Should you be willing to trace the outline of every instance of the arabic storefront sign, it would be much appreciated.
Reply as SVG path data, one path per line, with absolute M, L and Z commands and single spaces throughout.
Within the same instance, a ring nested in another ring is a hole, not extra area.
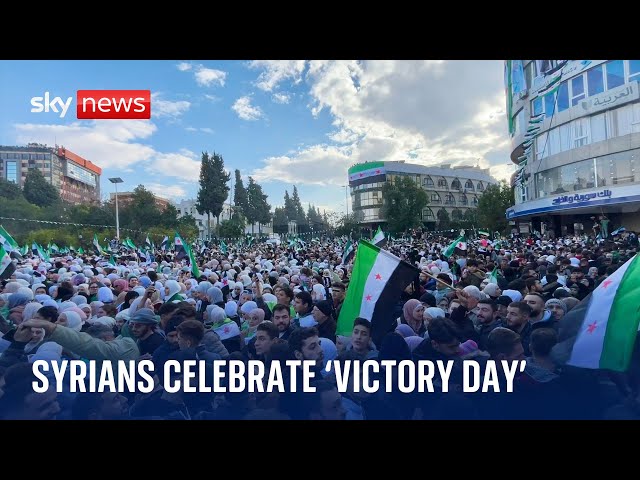
M 582 101 L 580 105 L 584 111 L 591 114 L 630 102 L 638 99 L 639 95 L 638 82 L 636 81 L 615 88 L 599 94 Z
M 567 203 L 571 204 L 574 203 L 578 203 L 587 202 L 593 199 L 598 198 L 610 198 L 612 194 L 611 190 L 606 189 L 599 192 L 593 192 L 585 194 L 579 194 L 564 196 L 560 196 L 552 200 L 552 204 L 557 205 Z

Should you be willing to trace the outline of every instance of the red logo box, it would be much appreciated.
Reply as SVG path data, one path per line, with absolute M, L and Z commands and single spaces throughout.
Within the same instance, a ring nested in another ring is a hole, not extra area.
M 151 94 L 150 90 L 77 90 L 77 119 L 151 119 Z

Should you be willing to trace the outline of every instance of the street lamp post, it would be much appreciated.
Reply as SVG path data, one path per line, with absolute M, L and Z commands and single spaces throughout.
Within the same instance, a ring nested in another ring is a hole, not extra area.
M 116 218 L 116 225 L 117 231 L 116 236 L 119 242 L 120 239 L 119 222 L 118 200 L 118 197 L 117 184 L 122 183 L 123 183 L 123 180 L 119 177 L 115 177 L 113 178 L 109 178 L 109 181 L 115 185 L 115 196 Z

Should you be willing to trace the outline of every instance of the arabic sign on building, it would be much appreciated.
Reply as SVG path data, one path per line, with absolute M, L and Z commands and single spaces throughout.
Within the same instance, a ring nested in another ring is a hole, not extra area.
M 584 111 L 591 114 L 630 102 L 639 99 L 638 81 L 625 84 L 591 97 L 581 102 L 581 106 Z
M 583 194 L 568 195 L 560 196 L 552 200 L 552 204 L 555 205 L 566 203 L 575 203 L 586 202 L 592 199 L 597 198 L 607 198 L 611 197 L 612 193 L 610 190 L 606 189 L 599 192 L 594 192 Z

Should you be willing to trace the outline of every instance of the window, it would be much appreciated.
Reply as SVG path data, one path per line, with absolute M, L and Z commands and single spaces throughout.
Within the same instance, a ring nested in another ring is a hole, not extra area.
M 607 139 L 606 123 L 606 115 L 607 114 L 603 113 L 590 117 L 590 123 L 591 139 L 592 143 L 603 141 Z
M 636 81 L 640 80 L 640 60 L 630 60 L 628 61 L 629 69 L 629 75 L 628 80 L 629 82 Z
M 607 90 L 615 88 L 624 84 L 625 82 L 624 69 L 624 65 L 622 60 L 613 60 L 606 63 Z
M 434 185 L 434 183 L 430 176 L 426 176 L 423 181 L 423 185 L 429 187 L 433 187 Z
M 466 195 L 465 194 L 461 194 L 460 197 L 460 201 L 461 205 L 468 205 L 468 200 Z
M 44 154 L 36 154 L 36 159 L 39 160 L 44 160 Z
M 544 113 L 542 97 L 537 97 L 536 99 L 532 101 L 532 106 L 533 116 L 536 116 Z
M 602 64 L 587 71 L 587 80 L 588 92 L 589 96 L 595 95 L 604 91 L 604 84 L 603 71 Z
M 456 180 L 455 178 L 451 184 L 451 188 L 453 189 L 457 189 L 459 190 L 461 189 L 461 185 L 460 181 L 456 178 Z
M 585 98 L 584 82 L 584 78 L 583 74 L 578 76 L 571 79 L 571 106 L 575 106 L 579 102 Z
M 548 131 L 537 136 L 535 144 L 536 158 L 539 160 L 549 156 L 547 141 Z
M 545 113 L 546 117 L 552 117 L 555 111 L 555 95 L 554 93 L 550 93 L 544 96 L 544 101 Z
M 481 181 L 479 182 L 478 182 L 477 186 L 477 190 L 479 191 L 483 191 L 484 189 L 483 182 Z
M 445 198 L 445 204 L 450 205 L 455 205 L 455 199 L 453 195 L 454 194 L 448 193 Z
M 447 188 L 448 186 L 446 179 L 443 177 L 441 177 L 438 181 L 438 187 L 440 187 Z
M 434 221 L 435 219 L 433 212 L 430 208 L 429 209 L 428 207 L 423 210 L 423 219 L 425 220 Z
M 438 193 L 435 192 L 431 194 L 431 203 L 435 203 L 439 204 L 441 203 L 441 199 Z
M 17 178 L 18 178 L 17 173 L 17 162 L 15 161 L 7 161 L 6 164 L 6 178 L 8 182 L 18 183 Z
M 520 109 L 516 115 L 515 116 L 515 120 L 514 122 L 515 126 L 515 130 L 514 134 L 523 134 L 526 130 L 527 125 L 527 121 L 524 114 L 524 109 Z
M 473 202 L 474 206 L 476 206 L 477 208 L 478 202 L 478 197 L 476 196 L 473 197 Z
M 590 144 L 589 118 L 582 118 L 572 122 L 573 137 L 573 144 L 574 148 L 580 147 L 586 145 Z
M 631 124 L 633 134 L 634 133 L 639 133 L 640 131 L 640 103 L 634 103 L 634 104 L 630 106 L 632 110 L 632 119 Z
M 28 160 L 29 158 L 29 154 L 24 153 L 22 154 L 21 155 L 21 159 L 24 160 Z
M 557 112 L 561 112 L 569 108 L 569 93 L 568 82 L 562 82 L 558 90 L 557 97 Z
M 467 182 L 465 184 L 465 188 L 468 189 L 472 190 L 474 189 L 473 184 L 471 180 L 467 180 Z
M 611 137 L 616 137 L 630 134 L 631 132 L 632 113 L 631 106 L 624 106 L 607 112 L 609 116 L 609 125 L 611 129 Z

